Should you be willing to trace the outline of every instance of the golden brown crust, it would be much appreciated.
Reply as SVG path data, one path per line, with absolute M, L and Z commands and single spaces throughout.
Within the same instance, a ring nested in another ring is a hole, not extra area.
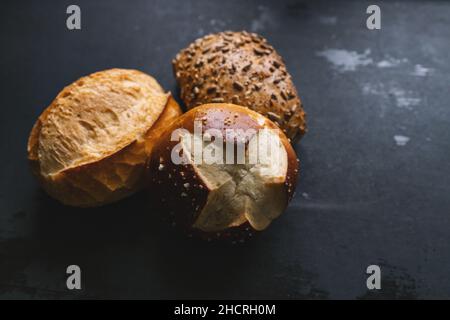
M 262 37 L 256 34 L 244 32 L 225 32 L 209 35 L 197 40 L 188 47 L 180 52 L 173 61 L 174 74 L 181 89 L 181 98 L 189 109 L 205 103 L 232 103 L 244 106 L 256 111 L 271 119 L 292 139 L 302 136 L 306 130 L 306 117 L 295 87 L 282 59 L 271 45 Z
M 207 129 L 217 129 L 223 132 L 228 129 L 241 129 L 245 131 L 249 129 L 259 130 L 264 128 L 276 130 L 287 154 L 288 161 L 284 185 L 287 202 L 292 198 L 295 189 L 298 172 L 298 162 L 295 152 L 284 133 L 271 121 L 258 113 L 243 107 L 231 104 L 214 103 L 202 105 L 191 110 L 176 119 L 163 133 L 155 145 L 147 166 L 147 173 L 149 193 L 158 199 L 165 210 L 176 223 L 189 231 L 206 238 L 221 238 L 225 237 L 237 239 L 249 233 L 254 233 L 254 229 L 245 218 L 240 225 L 236 225 L 217 233 L 211 233 L 193 229 L 192 226 L 207 203 L 211 189 L 199 175 L 195 168 L 189 164 L 183 165 L 173 163 L 171 156 L 174 149 L 179 142 L 178 140 L 172 141 L 171 136 L 174 131 L 181 128 L 194 133 L 194 121 L 201 121 L 203 134 Z
M 144 135 L 157 119 L 165 107 L 167 100 L 167 95 L 153 78 L 141 72 L 134 70 L 112 69 L 92 74 L 80 79 L 63 89 L 50 106 L 41 125 L 38 154 L 42 174 L 53 175 L 65 170 L 100 160 L 113 154 L 122 149 Z
M 134 70 L 113 69 L 95 73 L 83 78 L 65 88 L 41 115 L 31 131 L 28 143 L 28 155 L 33 173 L 37 176 L 46 191 L 64 204 L 83 207 L 98 206 L 118 200 L 138 190 L 142 185 L 142 177 L 146 161 L 151 150 L 154 138 L 153 130 L 159 132 L 164 125 L 182 113 L 177 103 L 169 95 L 165 93 L 156 81 L 148 75 Z M 77 131 L 72 122 L 80 120 L 91 121 L 91 127 L 83 129 L 84 140 L 77 140 L 84 145 L 68 148 L 74 145 L 73 136 Z M 105 135 L 92 136 L 99 130 L 107 131 L 109 141 L 105 148 L 105 142 L 98 143 L 97 138 Z M 115 126 L 106 118 L 116 112 L 118 121 L 113 121 Z M 140 97 L 125 98 L 131 91 L 140 93 Z M 104 89 L 95 90 L 101 86 L 106 86 L 111 92 L 105 94 Z M 58 149 L 49 144 L 57 144 L 62 141 L 63 148 Z M 127 117 L 125 113 L 134 111 L 138 113 Z M 126 121 L 122 120 L 123 114 L 130 120 Z M 65 131 L 67 125 L 72 131 Z M 135 103 L 144 105 L 137 108 Z M 55 159 L 60 160 L 54 167 Z M 88 106 L 97 110 L 89 110 Z M 42 128 L 46 128 L 45 134 Z M 138 124 L 132 122 L 143 122 Z M 68 95 L 71 99 L 67 100 Z M 89 149 L 84 148 L 88 145 Z

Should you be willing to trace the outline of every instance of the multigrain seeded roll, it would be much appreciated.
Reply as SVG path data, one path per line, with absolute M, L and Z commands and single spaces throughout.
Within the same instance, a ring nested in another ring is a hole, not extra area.
M 171 96 L 163 90 L 156 80 L 144 73 L 134 70 L 112 69 L 94 73 L 78 80 L 63 89 L 46 110 L 40 115 L 31 132 L 28 143 L 28 157 L 33 171 L 49 195 L 68 205 L 84 207 L 100 206 L 124 198 L 143 186 L 143 174 L 146 162 L 156 139 L 168 123 L 181 114 L 179 106 Z
M 284 211 L 294 194 L 298 172 L 298 160 L 292 147 L 284 133 L 270 120 L 256 112 L 237 105 L 216 103 L 199 106 L 189 111 L 178 118 L 166 129 L 156 143 L 148 163 L 148 194 L 161 204 L 164 213 L 180 228 L 203 239 L 217 239 L 233 241 L 243 241 L 258 232 L 264 230 Z M 244 156 L 238 161 L 239 143 Z M 185 161 L 181 162 L 175 155 L 183 155 Z M 195 131 L 200 123 L 202 128 Z M 214 136 L 208 137 L 211 132 Z
M 197 40 L 179 53 L 173 61 L 174 72 L 181 91 L 181 98 L 189 109 L 205 103 L 231 103 L 245 106 L 266 116 L 278 125 L 292 141 L 302 136 L 306 130 L 306 124 L 305 113 L 295 87 L 282 59 L 271 45 L 260 35 L 244 32 L 224 32 L 208 35 Z

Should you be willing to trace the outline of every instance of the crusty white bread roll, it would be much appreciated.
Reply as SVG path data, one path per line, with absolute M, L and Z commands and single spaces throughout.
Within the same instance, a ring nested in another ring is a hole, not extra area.
M 295 152 L 284 133 L 271 121 L 262 115 L 247 108 L 231 104 L 207 104 L 192 109 L 172 122 L 155 145 L 148 164 L 148 180 L 149 194 L 160 200 L 165 214 L 169 214 L 177 225 L 188 231 L 204 238 L 238 240 L 244 239 L 256 231 L 262 231 L 283 212 L 294 193 L 298 171 L 298 162 Z M 273 143 L 274 149 L 263 149 L 264 141 L 259 133 L 264 133 Z M 223 138 L 218 139 L 216 135 L 220 132 Z M 238 153 L 239 145 L 245 151 Z M 200 158 L 196 158 L 200 149 Z
M 189 109 L 205 103 L 232 103 L 247 107 L 268 117 L 282 129 L 289 138 L 293 140 L 302 136 L 306 130 L 306 116 L 291 77 L 287 70 L 283 59 L 267 41 L 258 34 L 244 32 L 223 32 L 215 34 L 211 34 L 197 40 L 179 53 L 173 61 L 174 72 L 181 91 L 181 98 Z
M 156 80 L 146 74 L 135 70 L 111 69 L 94 73 L 78 80 L 63 89 L 45 111 L 40 115 L 31 132 L 28 143 L 28 155 L 33 171 L 49 194 L 63 203 L 68 205 L 84 207 L 99 206 L 124 198 L 143 186 L 143 171 L 155 139 L 169 122 L 181 114 L 181 110 L 171 95 L 163 90 Z

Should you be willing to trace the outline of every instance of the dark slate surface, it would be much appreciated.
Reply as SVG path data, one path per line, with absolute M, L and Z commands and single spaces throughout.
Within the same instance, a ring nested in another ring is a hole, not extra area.
M 173 1 L 76 1 L 82 8 L 82 31 L 71 32 L 65 28 L 66 8 L 73 1 L 10 1 L 2 4 L 1 29 L 1 84 L 0 249 L 0 298 L 406 298 L 450 298 L 450 147 L 450 65 L 450 3 L 442 1 L 381 1 L 382 27 L 381 31 L 368 31 L 365 26 L 367 1 Z M 210 244 L 185 239 L 167 229 L 142 193 L 118 204 L 95 210 L 78 210 L 61 206 L 42 192 L 28 170 L 26 158 L 26 141 L 33 122 L 61 88 L 83 75 L 111 67 L 136 68 L 152 74 L 169 90 L 177 91 L 169 62 L 178 51 L 198 36 L 227 29 L 256 31 L 267 37 L 285 59 L 308 111 L 309 133 L 296 147 L 302 166 L 297 195 L 285 214 L 263 234 L 249 243 L 238 246 Z M 76 263 L 82 267 L 83 290 L 75 293 L 65 289 L 65 267 Z M 367 291 L 365 269 L 372 263 L 382 267 L 382 290 L 376 293 Z

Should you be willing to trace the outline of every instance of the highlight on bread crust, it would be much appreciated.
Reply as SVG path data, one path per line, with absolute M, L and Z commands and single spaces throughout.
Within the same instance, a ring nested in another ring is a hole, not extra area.
M 291 77 L 287 71 L 283 59 L 267 41 L 258 34 L 244 32 L 223 32 L 215 34 L 211 34 L 197 40 L 181 51 L 173 61 L 174 72 L 181 91 L 181 98 L 189 109 L 205 103 L 230 103 L 242 105 L 260 113 L 269 118 L 281 128 L 290 139 L 300 138 L 306 132 L 306 116 Z
M 28 156 L 33 171 L 49 194 L 63 203 L 68 205 L 86 207 L 103 205 L 126 197 L 142 187 L 143 183 L 142 175 L 146 161 L 151 151 L 154 139 L 158 136 L 164 125 L 181 114 L 181 110 L 170 94 L 165 92 L 151 76 L 136 70 L 118 69 L 112 69 L 94 73 L 81 78 L 63 89 L 46 110 L 40 115 L 31 132 L 28 143 Z
M 269 119 L 247 108 L 231 104 L 216 103 L 203 105 L 192 109 L 175 120 L 164 132 L 155 145 L 147 167 L 149 194 L 155 196 L 160 201 L 165 213 L 169 215 L 174 222 L 190 233 L 206 238 L 215 238 L 235 240 L 243 240 L 254 233 L 265 229 L 283 212 L 294 193 L 298 171 L 298 162 L 295 152 L 284 133 Z M 274 143 L 269 149 L 262 138 L 261 132 Z M 242 150 L 240 161 L 238 150 Z

